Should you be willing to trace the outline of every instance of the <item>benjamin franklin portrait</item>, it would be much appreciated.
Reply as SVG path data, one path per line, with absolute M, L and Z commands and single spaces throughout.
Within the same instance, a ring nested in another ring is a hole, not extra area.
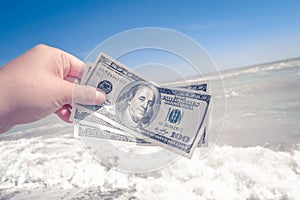
M 156 87 L 149 83 L 142 81 L 144 82 L 138 82 L 132 83 L 125 87 L 120 93 L 117 99 L 116 106 L 116 113 L 120 119 L 123 124 L 129 127 L 136 128 L 142 128 L 147 127 L 156 115 L 158 111 L 160 104 L 160 95 Z

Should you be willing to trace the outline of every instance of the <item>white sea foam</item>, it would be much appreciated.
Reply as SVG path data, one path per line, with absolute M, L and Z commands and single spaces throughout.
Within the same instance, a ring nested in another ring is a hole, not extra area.
M 241 115 L 241 117 L 245 117 L 254 116 L 256 115 L 256 113 L 248 112 L 250 113 L 245 113 Z
M 225 79 L 240 76 L 238 75 L 249 74 L 254 74 L 266 71 L 277 70 L 295 67 L 300 67 L 300 61 L 298 60 L 291 60 L 293 61 L 289 61 L 283 62 L 273 63 L 261 65 L 256 65 L 248 67 L 235 69 L 231 70 L 225 71 L 220 72 L 220 75 L 214 74 L 208 75 L 207 74 L 206 79 L 211 80 Z
M 60 128 L 39 130 L 41 135 L 29 138 L 18 138 L 10 141 L 8 136 L 0 138 L 0 189 L 2 198 L 9 197 L 13 199 L 25 199 L 34 198 L 39 199 L 43 194 L 43 199 L 52 198 L 61 198 L 70 199 L 80 195 L 84 200 L 102 195 L 103 198 L 114 197 L 118 199 L 133 197 L 140 199 L 241 199 L 251 198 L 256 199 L 299 199 L 300 171 L 300 152 L 299 148 L 292 149 L 288 152 L 275 151 L 262 147 L 254 147 L 242 148 L 227 146 L 217 146 L 210 155 L 203 159 L 199 159 L 199 151 L 197 150 L 192 160 L 182 158 L 174 164 L 158 172 L 149 174 L 128 174 L 106 168 L 91 157 L 84 149 L 78 140 L 72 138 L 72 133 L 64 131 Z M 46 137 L 51 133 L 52 137 Z
M 213 96 L 215 98 L 220 99 L 218 98 L 223 98 L 225 97 L 226 99 L 234 97 L 248 97 L 253 96 L 253 90 L 252 92 L 248 85 L 244 85 L 244 86 L 238 88 L 232 89 L 231 88 L 227 88 L 224 90 L 224 94 L 221 94 Z
M 278 70 L 283 69 L 296 67 L 300 67 L 300 61 L 299 57 L 298 59 L 294 58 L 296 59 L 287 60 L 279 62 L 273 63 L 268 63 L 259 65 L 255 65 L 241 68 L 228 70 L 224 71 L 216 72 L 208 74 L 204 74 L 203 76 L 206 80 L 215 81 L 219 81 L 223 79 L 227 79 L 237 77 L 244 74 L 249 74 L 249 75 L 267 71 Z M 194 77 L 189 80 L 191 81 L 199 80 L 203 79 L 198 77 Z M 178 81 L 179 84 L 183 81 Z
M 277 64 L 273 64 L 269 66 L 261 68 L 262 71 L 276 70 L 281 69 L 293 67 L 295 66 L 289 63 L 275 63 Z

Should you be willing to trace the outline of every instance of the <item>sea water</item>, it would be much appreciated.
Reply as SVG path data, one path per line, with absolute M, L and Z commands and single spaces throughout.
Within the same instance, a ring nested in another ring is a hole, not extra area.
M 226 100 L 226 118 L 222 136 L 221 144 L 246 147 L 249 146 L 264 145 L 276 148 L 289 148 L 300 143 L 300 128 L 299 124 L 300 114 L 300 59 L 291 59 L 288 60 L 233 70 L 222 73 L 224 83 Z

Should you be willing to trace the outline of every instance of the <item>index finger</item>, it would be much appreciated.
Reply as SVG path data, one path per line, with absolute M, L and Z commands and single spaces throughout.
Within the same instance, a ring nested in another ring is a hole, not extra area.
M 74 56 L 64 51 L 62 51 L 60 52 L 64 70 L 64 77 L 70 76 L 72 77 L 76 77 L 80 79 L 81 79 L 82 76 L 86 66 L 81 60 Z

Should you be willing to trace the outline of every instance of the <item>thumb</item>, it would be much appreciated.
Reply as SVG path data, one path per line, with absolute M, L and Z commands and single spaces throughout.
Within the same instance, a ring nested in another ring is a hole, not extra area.
M 91 105 L 95 105 L 100 104 L 104 102 L 106 98 L 106 95 L 102 92 L 91 86 L 85 85 L 80 85 L 72 83 L 64 80 L 62 94 L 61 93 L 63 104 L 68 104 L 77 103 Z

